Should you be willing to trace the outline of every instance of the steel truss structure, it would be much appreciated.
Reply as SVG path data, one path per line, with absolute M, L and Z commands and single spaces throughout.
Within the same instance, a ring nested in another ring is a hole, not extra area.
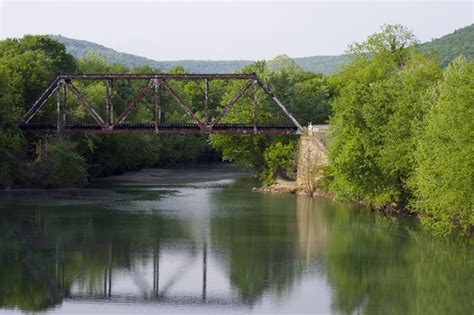
M 299 134 L 303 131 L 302 127 L 276 96 L 271 93 L 269 89 L 257 75 L 253 74 L 79 74 L 59 75 L 47 88 L 24 115 L 19 126 L 26 133 L 58 133 L 113 134 L 117 133 L 140 134 L 278 134 Z M 209 84 L 211 80 L 245 81 L 243 87 L 221 111 L 211 120 L 209 116 Z M 204 118 L 199 119 L 196 114 L 176 92 L 169 83 L 169 81 L 204 81 Z M 148 82 L 131 100 L 120 115 L 114 119 L 114 113 L 112 97 L 114 82 L 118 80 L 139 80 Z M 293 124 L 286 124 L 258 125 L 256 119 L 257 89 L 260 89 Z M 105 118 L 101 116 L 94 108 L 81 94 L 73 84 L 72 80 L 81 81 L 92 80 L 105 82 L 106 90 L 104 103 L 106 108 Z M 253 87 L 253 124 L 218 124 L 250 87 Z M 161 113 L 162 103 L 161 97 L 162 90 L 166 91 L 171 97 L 191 119 L 194 123 L 176 124 L 168 124 L 162 123 Z M 141 100 L 149 93 L 154 93 L 154 123 L 126 123 L 125 119 L 138 105 Z M 65 109 L 68 92 L 87 112 L 96 123 L 68 124 L 66 120 Z M 57 124 L 43 123 L 31 123 L 32 119 L 55 93 L 57 97 Z

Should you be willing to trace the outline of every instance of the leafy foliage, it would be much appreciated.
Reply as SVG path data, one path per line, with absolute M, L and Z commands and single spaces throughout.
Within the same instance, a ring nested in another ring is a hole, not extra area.
M 295 143 L 291 142 L 287 144 L 284 144 L 280 142 L 275 142 L 265 149 L 264 153 L 264 157 L 267 168 L 266 172 L 263 175 L 263 182 L 268 185 L 272 184 L 274 178 L 280 173 L 288 174 L 290 167 L 295 167 Z
M 54 145 L 49 154 L 52 161 L 51 171 L 49 175 L 49 183 L 54 186 L 67 187 L 81 186 L 87 183 L 87 166 L 83 157 L 76 152 L 74 146 L 70 142 L 60 141 L 55 145 Z
M 21 111 L 19 107 L 15 103 L 13 99 L 15 96 L 8 85 L 8 79 L 6 74 L 1 67 L 0 70 L 0 185 L 10 185 L 10 178 L 12 177 L 15 163 L 15 153 L 20 147 L 22 138 L 15 123 L 19 119 Z M 0 67 L 2 66 L 0 62 Z
M 7 39 L 0 42 L 0 185 L 7 186 L 12 184 L 15 175 L 20 167 L 23 148 L 24 139 L 17 126 L 18 121 L 26 108 L 42 91 L 48 82 L 61 72 L 70 72 L 75 70 L 75 62 L 72 56 L 67 54 L 63 45 L 45 36 L 26 36 L 21 39 Z
M 456 59 L 448 67 L 443 74 L 443 78 L 431 91 L 429 102 L 430 108 L 426 118 L 426 125 L 420 133 L 415 154 L 416 167 L 412 181 L 415 191 L 415 197 L 414 206 L 423 214 L 422 223 L 437 234 L 444 235 L 459 234 L 472 235 L 474 231 L 474 108 L 473 104 L 474 94 L 474 63 L 461 59 Z
M 419 54 L 408 46 L 415 42 L 411 34 L 401 27 L 384 26 L 382 32 L 370 36 L 366 42 L 354 45 L 357 57 L 348 67 L 333 79 L 339 87 L 338 95 L 333 104 L 333 114 L 330 121 L 332 132 L 332 143 L 329 155 L 333 178 L 332 189 L 340 196 L 364 200 L 378 206 L 396 203 L 403 206 L 408 196 L 405 183 L 411 172 L 411 161 L 415 147 L 413 143 L 413 129 L 425 110 L 420 101 L 423 94 L 439 76 L 438 67 L 433 61 Z
M 330 188 L 340 197 L 363 200 L 378 207 L 403 208 L 419 213 L 424 226 L 441 236 L 460 235 L 472 236 L 474 223 L 473 199 L 474 193 L 473 109 L 472 105 L 474 64 L 464 59 L 456 59 L 442 74 L 434 60 L 418 53 L 413 47 L 416 42 L 410 33 L 400 27 L 385 27 L 383 31 L 370 37 L 363 43 L 354 45 L 357 57 L 348 67 L 333 78 L 338 87 L 338 94 L 333 104 L 333 114 L 331 118 L 332 143 L 329 155 L 331 161 L 330 170 L 331 179 Z

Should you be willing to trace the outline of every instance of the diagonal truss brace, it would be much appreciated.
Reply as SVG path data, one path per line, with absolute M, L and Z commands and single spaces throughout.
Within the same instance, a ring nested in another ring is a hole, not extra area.
M 164 87 L 178 104 L 186 113 L 188 116 L 192 118 L 197 125 L 202 129 L 206 129 L 205 123 L 204 123 L 198 119 L 194 113 L 185 103 L 176 93 L 168 83 L 164 80 L 163 79 L 162 83 Z
M 265 93 L 274 103 L 278 105 L 283 112 L 292 122 L 298 129 L 301 132 L 303 132 L 303 128 L 299 123 L 291 114 L 281 102 L 275 95 L 271 93 L 264 83 L 262 82 L 260 78 L 256 77 L 256 83 L 262 88 Z
M 153 87 L 154 83 L 152 79 L 133 99 L 127 106 L 125 110 L 121 113 L 115 122 L 112 127 L 114 127 L 119 124 L 123 122 L 130 113 L 138 104 L 145 96 L 149 90 Z
M 252 84 L 253 80 L 249 79 L 245 84 L 238 94 L 226 105 L 216 118 L 212 121 L 210 125 L 213 126 L 222 119 L 225 115 L 235 104 L 243 95 L 248 89 Z
M 76 88 L 71 82 L 65 81 L 65 86 L 67 90 L 69 90 L 74 97 L 85 109 L 102 128 L 104 128 L 106 124 L 102 118 L 87 101 L 79 92 Z
M 24 116 L 21 123 L 25 124 L 29 123 L 36 114 L 47 102 L 58 90 L 62 86 L 63 86 L 72 93 L 72 94 L 78 101 L 102 128 L 105 124 L 104 121 L 101 117 L 92 107 L 82 96 L 71 82 L 64 79 L 60 79 L 59 77 L 55 79 L 45 91 L 37 100 Z
M 30 108 L 24 116 L 21 122 L 22 124 L 26 124 L 30 122 L 30 121 L 34 116 L 54 94 L 59 88 L 61 83 L 63 81 L 57 78 L 56 78 L 41 95 Z

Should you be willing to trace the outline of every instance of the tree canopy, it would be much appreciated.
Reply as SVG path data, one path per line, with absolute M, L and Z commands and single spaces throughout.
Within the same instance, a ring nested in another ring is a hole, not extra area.
M 418 135 L 415 156 L 416 165 L 414 175 L 411 182 L 414 186 L 415 194 L 414 206 L 423 214 L 422 223 L 440 235 L 461 234 L 470 235 L 474 233 L 474 110 L 473 102 L 474 96 L 474 63 L 461 58 L 452 62 L 444 72 L 441 81 L 430 90 L 430 96 L 427 101 L 429 105 L 429 109 L 425 119 L 425 125 Z

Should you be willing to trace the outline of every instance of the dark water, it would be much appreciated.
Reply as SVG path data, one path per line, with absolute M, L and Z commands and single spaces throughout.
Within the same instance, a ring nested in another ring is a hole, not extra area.
M 82 190 L 0 192 L 0 313 L 20 312 L 81 313 L 272 313 L 281 312 L 302 313 L 379 314 L 474 314 L 474 248 L 434 240 L 423 234 L 412 221 L 398 223 L 347 204 L 341 204 L 300 196 L 251 193 L 250 188 L 256 184 L 243 173 L 229 166 L 210 165 L 195 169 L 171 170 L 147 170 L 121 177 L 109 178 Z

